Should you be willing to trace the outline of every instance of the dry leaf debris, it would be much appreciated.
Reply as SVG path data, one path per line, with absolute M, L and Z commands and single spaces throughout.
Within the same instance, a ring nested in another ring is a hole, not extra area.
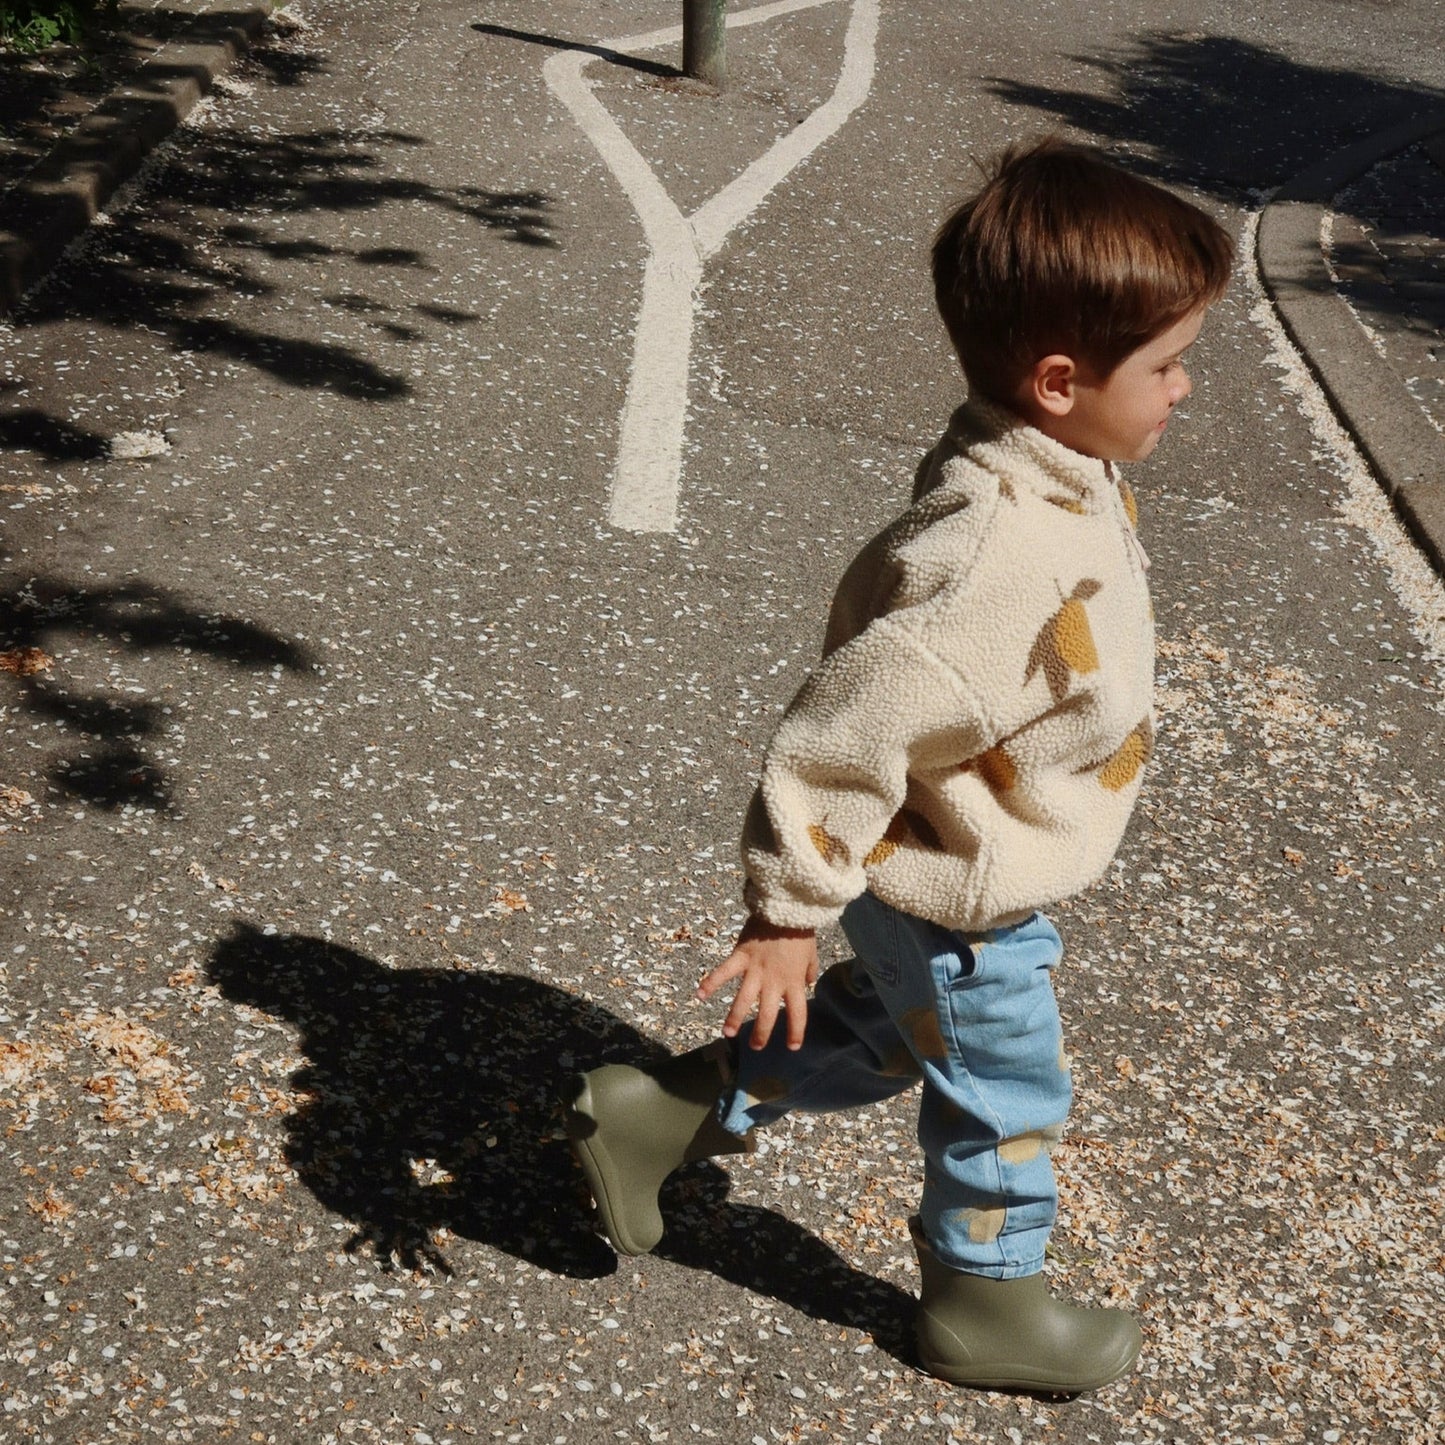
M 572 458 L 611 444 L 572 404 L 591 373 L 559 382 L 560 433 L 523 461 L 474 467 L 440 402 L 480 403 L 496 436 L 534 427 L 540 352 L 518 362 L 494 338 L 530 339 L 538 294 L 567 305 L 565 357 L 600 308 L 579 274 L 557 288 L 534 248 L 489 251 L 483 302 L 474 216 L 442 215 L 430 259 L 462 278 L 437 309 L 487 320 L 416 361 L 415 406 L 368 415 L 325 389 L 309 395 L 307 435 L 271 435 L 258 391 L 204 480 L 172 452 L 105 473 L 73 464 L 61 485 L 98 541 L 122 506 L 145 536 L 140 558 L 204 598 L 230 588 L 277 628 L 312 634 L 325 666 L 311 674 L 66 637 L 67 687 L 162 701 L 152 758 L 173 779 L 175 806 L 100 806 L 18 772 L 1 798 L 7 905 L 0 1042 L 0 1394 L 5 1438 L 18 1441 L 549 1442 L 645 1441 L 1238 1442 L 1437 1441 L 1442 1400 L 1442 898 L 1439 727 L 1438 587 L 1415 579 L 1391 602 L 1373 548 L 1394 533 L 1359 490 L 1334 514 L 1319 488 L 1354 485 L 1313 457 L 1291 401 L 1252 418 L 1261 476 L 1216 475 L 1221 456 L 1183 431 L 1140 490 L 1160 609 L 1160 750 L 1134 833 L 1105 884 L 1059 912 L 1068 955 L 1059 979 L 1078 1092 L 1071 1133 L 1056 1157 L 1065 1205 L 1049 1268 L 1061 1292 L 1136 1308 L 1148 1337 L 1138 1375 L 1073 1406 L 946 1389 L 911 1367 L 906 1344 L 918 1168 L 909 1098 L 847 1117 L 789 1119 L 752 1159 L 695 1167 L 668 1190 L 669 1237 L 656 1258 L 618 1264 L 597 1245 L 556 1125 L 555 1093 L 573 1068 L 705 1038 L 716 1020 L 687 1001 L 738 923 L 735 826 L 772 719 L 811 659 L 828 581 L 913 468 L 919 444 L 858 437 L 902 413 L 881 374 L 836 404 L 851 418 L 823 439 L 728 414 L 750 379 L 710 313 L 697 374 L 712 377 L 712 467 L 676 545 L 626 541 L 581 523 Z M 310 309 L 276 326 L 372 344 L 415 293 L 368 259 L 286 272 L 285 253 L 314 243 L 315 210 L 253 207 L 192 227 L 235 318 L 254 318 L 270 285 Z M 333 154 L 408 171 L 388 97 L 365 122 L 323 89 L 329 122 L 252 104 L 243 79 L 182 136 L 178 174 L 203 182 L 224 105 L 264 165 L 270 144 L 320 190 Z M 107 362 L 137 379 L 118 397 L 78 358 L 64 393 L 79 423 L 160 432 L 190 424 L 179 395 L 231 360 L 115 336 Z M 762 277 L 802 278 L 763 227 L 718 291 L 759 303 L 762 415 L 801 333 Z M 1204 351 L 1262 376 L 1258 323 L 1235 299 Z M 1280 491 L 1279 526 L 1302 526 L 1321 570 L 1283 571 L 1267 500 Z M 457 90 L 468 111 L 513 115 L 501 79 L 473 68 Z M 534 183 L 532 133 L 519 160 L 488 136 L 460 173 L 516 165 L 516 191 Z M 869 478 L 859 493 L 785 494 L 780 457 L 805 476 Z M 7 712 L 16 757 L 59 747 L 52 722 Z M 590 221 L 572 171 L 552 214 L 579 234 Z M 381 207 L 356 211 L 360 248 L 386 240 Z M 6 494 L 26 507 L 55 504 L 57 487 L 35 483 Z M 837 214 L 839 274 L 861 234 Z M 1210 385 L 1200 386 L 1190 424 L 1208 436 Z M 302 74 L 310 40 L 269 60 Z M 804 542 L 768 540 L 783 509 Z M 20 366 L 33 332 L 6 334 Z M 37 660 L 7 660 L 7 687 Z

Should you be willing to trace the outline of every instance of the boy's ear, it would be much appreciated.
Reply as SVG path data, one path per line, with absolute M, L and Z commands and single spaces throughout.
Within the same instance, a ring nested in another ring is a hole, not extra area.
M 1020 386 L 1020 397 L 1025 413 L 1040 412 L 1053 417 L 1065 417 L 1074 406 L 1078 376 L 1078 367 L 1072 358 L 1062 354 L 1052 354 L 1037 361 Z

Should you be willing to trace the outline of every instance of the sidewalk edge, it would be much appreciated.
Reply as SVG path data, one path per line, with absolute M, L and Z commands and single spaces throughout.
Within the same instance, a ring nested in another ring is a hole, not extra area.
M 1445 440 L 1405 391 L 1402 382 L 1375 350 L 1331 278 L 1322 249 L 1321 225 L 1331 199 L 1377 164 L 1400 151 L 1445 132 L 1445 112 L 1437 109 L 1348 146 L 1298 175 L 1276 193 L 1259 218 L 1257 264 L 1261 280 L 1287 332 L 1322 387 L 1340 421 L 1357 443 L 1409 530 L 1437 572 L 1445 578 Z
M 0 319 L 13 311 L 23 297 L 47 275 L 67 246 L 83 233 L 119 187 L 132 177 L 153 149 L 177 128 L 217 78 L 249 49 L 275 7 L 268 0 L 238 8 L 204 12 L 176 42 L 167 45 L 142 67 L 134 80 L 111 94 L 24 176 L 0 196 Z

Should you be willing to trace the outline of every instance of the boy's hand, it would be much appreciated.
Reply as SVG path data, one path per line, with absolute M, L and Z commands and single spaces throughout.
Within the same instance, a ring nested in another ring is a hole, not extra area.
M 768 1042 L 781 1008 L 787 1010 L 786 1041 L 789 1049 L 800 1049 L 805 1035 L 808 989 L 819 977 L 815 931 L 778 928 L 755 914 L 744 926 L 730 956 L 702 979 L 696 995 L 705 1001 L 731 980 L 742 979 L 721 1030 L 728 1039 L 736 1036 L 755 1006 L 758 1013 L 749 1046 L 761 1050 Z

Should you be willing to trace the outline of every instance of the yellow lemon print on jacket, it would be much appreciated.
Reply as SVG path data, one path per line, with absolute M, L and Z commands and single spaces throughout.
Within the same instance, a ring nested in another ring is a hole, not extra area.
M 1044 496 L 1046 502 L 1074 515 L 1086 515 L 1087 509 L 1079 497 L 1065 494 L 1051 493 Z
M 846 848 L 844 843 L 820 824 L 813 824 L 808 827 L 808 835 L 815 848 L 829 866 L 843 859 L 846 854 Z
M 1126 481 L 1121 477 L 1116 477 L 1116 482 L 1124 509 L 1131 526 L 1137 532 L 1139 524 L 1139 514 L 1137 500 L 1133 491 Z
M 1030 682 L 1036 673 L 1043 672 L 1054 701 L 1062 701 L 1069 693 L 1072 676 L 1091 674 L 1099 669 L 1099 659 L 1085 604 L 1102 590 L 1102 583 L 1087 578 L 1080 581 L 1038 635 L 1028 658 L 1025 680 Z
M 1011 791 L 1017 783 L 1018 768 L 1003 745 L 999 744 L 961 765 L 961 770 L 977 772 L 991 792 L 1000 793 Z
M 913 843 L 939 851 L 943 850 L 943 843 L 935 827 L 925 816 L 909 808 L 902 808 L 891 820 L 883 836 L 864 858 L 864 867 L 873 867 L 885 862 L 905 843 Z
M 1125 788 L 1135 779 L 1150 757 L 1153 749 L 1153 728 L 1151 720 L 1146 718 L 1131 731 L 1120 746 L 1099 770 L 1100 783 L 1107 789 L 1116 792 Z

